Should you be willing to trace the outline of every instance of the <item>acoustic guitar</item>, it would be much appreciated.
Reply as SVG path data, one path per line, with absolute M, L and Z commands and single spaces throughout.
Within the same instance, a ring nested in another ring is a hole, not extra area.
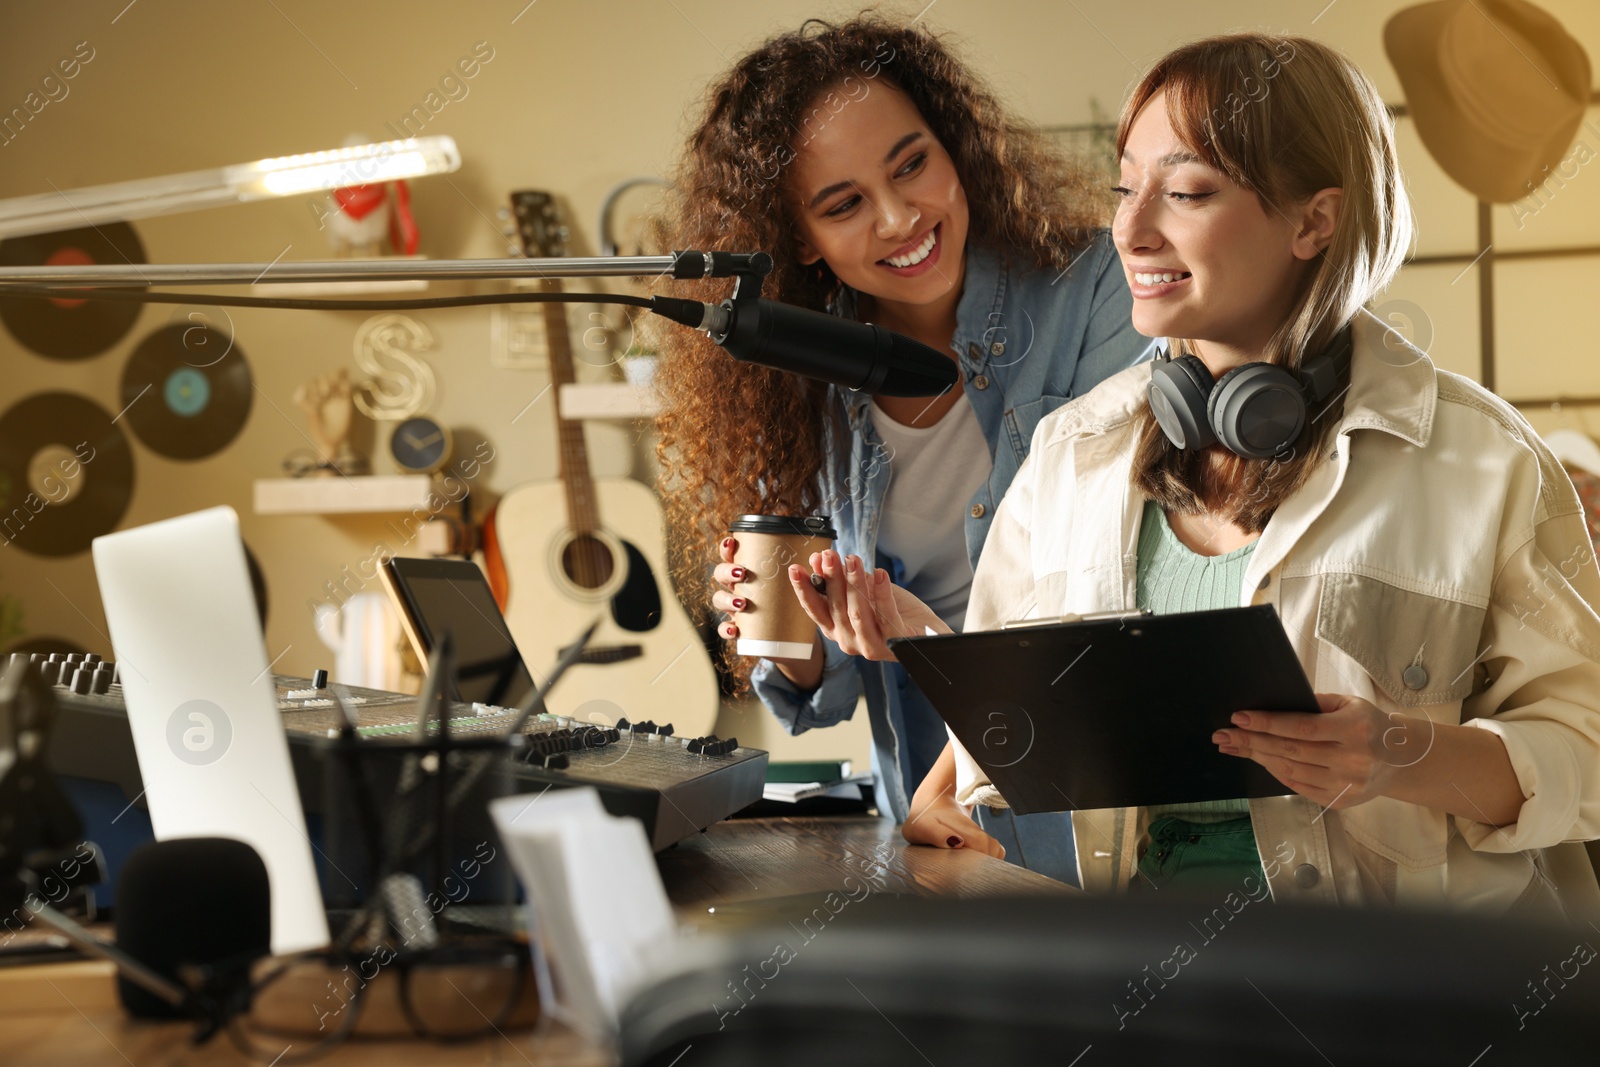
M 610 723 L 623 716 L 634 722 L 672 723 L 678 736 L 710 735 L 719 707 L 719 685 L 704 641 L 665 578 L 663 516 L 655 493 L 640 482 L 625 478 L 597 480 L 590 474 L 582 422 L 560 417 L 560 387 L 576 380 L 564 303 L 542 303 L 552 390 L 556 398 L 560 481 L 522 485 L 506 493 L 484 521 L 484 550 L 490 583 L 517 644 L 529 663 L 548 662 L 599 613 L 604 619 L 584 653 L 551 694 L 550 710 L 585 722 Z M 565 255 L 566 230 L 550 194 L 521 190 L 510 197 L 522 253 L 533 258 Z M 559 280 L 541 282 L 548 291 L 560 291 Z

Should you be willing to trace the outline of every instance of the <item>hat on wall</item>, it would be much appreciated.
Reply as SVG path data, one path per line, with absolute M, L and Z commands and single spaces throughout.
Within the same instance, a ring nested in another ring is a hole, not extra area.
M 1556 168 L 1571 145 L 1591 96 L 1590 65 L 1584 49 L 1550 14 L 1524 0 L 1438 0 L 1401 10 L 1385 24 L 1385 49 L 1400 79 L 1410 111 L 1424 145 L 1449 176 L 1484 202 L 1510 202 L 1521 198 L 1543 180 L 1546 168 Z

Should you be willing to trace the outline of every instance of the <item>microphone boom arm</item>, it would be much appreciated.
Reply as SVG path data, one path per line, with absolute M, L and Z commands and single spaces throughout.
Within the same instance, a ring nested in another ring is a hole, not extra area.
M 769 254 L 690 251 L 664 256 L 458 260 L 338 261 L 260 264 L 147 264 L 0 267 L 0 297 L 89 299 L 176 304 L 209 304 L 300 309 L 393 311 L 503 303 L 561 301 L 639 306 L 707 334 L 735 358 L 868 393 L 902 396 L 932 396 L 956 386 L 960 375 L 949 356 L 880 327 L 763 299 L 760 290 L 774 263 Z M 582 277 L 638 277 L 653 275 L 681 279 L 734 277 L 733 293 L 719 305 L 669 297 L 598 293 L 516 292 L 395 300 L 293 299 L 148 291 L 148 285 L 187 286 L 413 280 L 507 280 Z

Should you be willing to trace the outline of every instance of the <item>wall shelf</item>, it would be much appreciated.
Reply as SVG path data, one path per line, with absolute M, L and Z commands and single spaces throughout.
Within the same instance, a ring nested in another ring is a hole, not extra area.
M 651 419 L 659 412 L 659 401 L 654 390 L 622 382 L 601 383 L 571 383 L 562 385 L 558 396 L 561 416 L 568 419 Z
M 254 512 L 261 515 L 400 513 L 427 508 L 432 486 L 432 477 L 420 475 L 377 475 L 258 479 L 254 482 Z

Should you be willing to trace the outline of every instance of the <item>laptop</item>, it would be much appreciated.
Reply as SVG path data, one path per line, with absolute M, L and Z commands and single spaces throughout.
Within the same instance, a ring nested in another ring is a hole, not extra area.
M 153 829 L 157 839 L 215 836 L 240 840 L 255 848 L 267 867 L 271 893 L 272 951 L 281 955 L 323 946 L 329 941 L 326 918 L 263 637 L 256 613 L 237 515 L 230 507 L 219 507 L 95 538 L 92 552 Z

